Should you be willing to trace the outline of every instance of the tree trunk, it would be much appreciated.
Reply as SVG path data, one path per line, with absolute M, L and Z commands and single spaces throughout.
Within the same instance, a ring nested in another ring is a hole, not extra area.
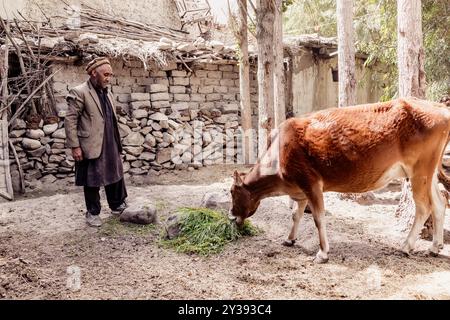
M 399 97 L 405 97 L 412 96 L 420 98 L 424 98 L 425 94 L 424 50 L 423 46 L 422 17 L 421 0 L 397 0 L 398 17 L 397 21 L 398 25 L 398 58 L 399 80 Z
M 247 5 L 247 0 L 239 0 L 238 3 L 239 8 L 238 31 L 238 35 L 237 39 L 240 50 L 239 61 L 240 91 L 240 99 L 241 121 L 243 135 L 242 148 L 244 163 L 250 163 L 250 143 L 252 126 L 251 113 L 250 86 L 249 69 L 248 46 Z
M 283 39 L 282 16 L 282 0 L 275 0 L 276 4 L 274 20 L 274 108 L 275 126 L 278 127 L 286 118 L 285 88 L 286 84 L 284 69 L 284 54 Z
M 269 142 L 271 130 L 274 128 L 274 82 L 273 45 L 274 17 L 275 7 L 274 0 L 257 0 L 257 24 L 256 29 L 257 33 L 258 53 L 258 138 L 258 156 L 261 156 L 266 150 Z
M 339 97 L 338 106 L 341 107 L 356 105 L 356 88 L 355 65 L 355 49 L 354 40 L 353 17 L 353 0 L 337 0 L 337 8 L 336 6 L 338 41 L 338 77 Z M 358 202 L 364 199 L 374 199 L 374 195 L 371 191 L 360 194 L 346 193 L 340 195 L 341 199 L 349 199 Z
M 406 97 L 411 96 L 423 98 L 425 94 L 424 50 L 423 45 L 421 0 L 398 0 L 397 3 L 398 53 L 399 89 L 399 97 Z M 409 181 L 405 181 L 402 186 L 402 192 L 400 202 L 395 214 L 404 220 L 405 229 L 411 225 L 414 219 L 415 213 L 415 205 L 412 196 L 411 185 Z M 427 233 L 431 234 L 432 223 L 430 217 L 425 224 L 427 227 L 421 236 L 428 236 Z
M 355 56 L 354 33 L 352 22 L 353 14 L 353 0 L 337 0 L 337 20 L 338 42 L 338 61 L 339 93 L 339 101 L 338 106 L 341 107 L 348 106 L 356 104 L 356 88 L 355 65 Z

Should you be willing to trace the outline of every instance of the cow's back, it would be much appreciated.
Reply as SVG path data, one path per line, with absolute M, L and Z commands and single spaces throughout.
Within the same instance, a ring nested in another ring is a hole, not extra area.
M 325 189 L 344 192 L 362 192 L 371 189 L 383 176 L 391 168 L 406 167 L 416 160 L 415 157 L 420 156 L 420 146 L 425 141 L 439 140 L 439 132 L 447 130 L 447 137 L 450 116 L 448 111 L 425 101 L 414 99 L 397 99 L 389 102 L 341 108 L 326 109 L 300 118 L 289 119 L 280 128 L 280 166 L 281 174 L 286 180 L 305 179 L 321 179 Z M 442 126 L 442 130 L 435 129 Z

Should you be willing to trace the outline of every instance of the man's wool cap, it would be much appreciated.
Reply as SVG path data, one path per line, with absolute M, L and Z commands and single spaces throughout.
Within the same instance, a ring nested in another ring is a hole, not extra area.
M 98 57 L 88 63 L 86 67 L 86 72 L 89 74 L 91 74 L 91 72 L 102 65 L 107 64 L 111 65 L 110 64 L 110 61 L 105 57 Z

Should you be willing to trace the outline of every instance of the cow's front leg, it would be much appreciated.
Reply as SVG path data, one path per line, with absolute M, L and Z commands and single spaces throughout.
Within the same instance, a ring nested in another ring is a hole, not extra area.
M 303 216 L 304 212 L 304 210 L 308 202 L 306 199 L 304 200 L 297 201 L 297 207 L 292 213 L 292 219 L 293 221 L 290 233 L 289 234 L 288 239 L 283 242 L 283 245 L 288 246 L 293 246 L 295 242 L 297 237 L 299 224 Z

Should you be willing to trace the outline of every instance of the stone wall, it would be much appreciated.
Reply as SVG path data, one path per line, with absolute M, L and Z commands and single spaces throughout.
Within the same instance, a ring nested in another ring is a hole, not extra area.
M 119 129 L 124 149 L 123 156 L 125 172 L 132 175 L 156 174 L 163 169 L 182 169 L 193 170 L 201 166 L 219 163 L 234 163 L 238 160 L 236 138 L 240 121 L 239 108 L 239 79 L 238 66 L 232 63 L 223 65 L 211 64 L 199 64 L 192 66 L 193 72 L 186 71 L 181 64 L 173 63 L 163 70 L 146 71 L 140 61 L 131 61 L 113 60 L 112 64 L 115 75 L 111 87 L 116 100 L 116 106 L 119 117 Z M 74 176 L 74 162 L 70 151 L 65 145 L 64 119 L 67 109 L 67 104 L 64 99 L 71 88 L 88 79 L 83 67 L 56 64 L 53 68 L 62 70 L 54 77 L 53 87 L 56 94 L 59 123 L 51 124 L 41 123 L 39 129 L 28 129 L 23 121 L 16 121 L 8 135 L 16 147 L 27 183 L 41 179 L 45 184 L 59 178 Z M 253 73 L 251 86 L 252 90 L 253 111 L 256 115 L 257 89 L 256 77 Z M 11 155 L 12 174 L 17 186 L 18 172 Z

